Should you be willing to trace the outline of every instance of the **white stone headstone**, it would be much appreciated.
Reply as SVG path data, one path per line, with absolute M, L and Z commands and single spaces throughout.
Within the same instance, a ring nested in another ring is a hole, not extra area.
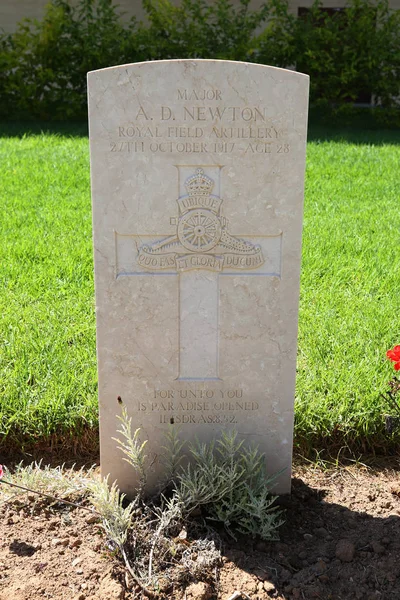
M 114 441 L 122 402 L 147 445 L 149 489 L 155 488 L 162 475 L 165 434 L 170 426 L 179 427 L 182 440 L 210 440 L 224 428 L 235 428 L 241 437 L 256 443 L 265 454 L 268 473 L 281 471 L 274 492 L 290 492 L 303 196 L 308 98 L 308 76 L 283 69 L 245 63 L 208 60 L 172 60 L 118 66 L 88 73 L 89 111 L 93 213 L 102 473 L 132 495 L 136 478 Z

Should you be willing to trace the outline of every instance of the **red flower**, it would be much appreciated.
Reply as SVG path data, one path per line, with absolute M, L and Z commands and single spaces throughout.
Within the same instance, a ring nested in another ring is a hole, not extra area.
M 396 345 L 392 350 L 388 350 L 386 353 L 387 358 L 394 362 L 394 370 L 399 371 L 400 369 L 400 345 Z
M 0 467 L 0 479 L 2 478 L 4 474 L 3 470 L 3 466 L 1 464 Z

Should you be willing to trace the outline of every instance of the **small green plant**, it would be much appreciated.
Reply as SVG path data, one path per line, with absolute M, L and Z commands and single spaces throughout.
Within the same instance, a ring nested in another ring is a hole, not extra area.
M 93 476 L 93 467 L 84 473 L 83 467 L 78 471 L 74 471 L 74 465 L 68 470 L 64 470 L 64 465 L 54 468 L 47 466 L 43 469 L 40 462 L 23 467 L 21 462 L 11 474 L 7 468 L 0 464 L 0 498 L 4 498 L 4 502 L 11 501 L 23 494 L 28 495 L 28 499 L 35 499 L 34 509 L 38 501 L 42 503 L 63 504 L 94 513 L 93 509 L 83 506 L 82 503 L 72 502 L 69 498 L 77 496 L 85 496 L 89 484 Z
M 134 512 L 137 507 L 139 496 L 133 501 L 124 506 L 125 495 L 120 492 L 115 482 L 109 485 L 108 477 L 100 480 L 93 478 L 90 482 L 88 486 L 90 494 L 89 498 L 97 512 L 101 514 L 104 529 L 109 538 L 120 550 L 126 542 L 129 530 L 132 525 Z
M 163 485 L 165 493 L 149 502 L 144 502 L 144 491 L 146 464 L 145 443 L 139 441 L 140 429 L 133 431 L 125 406 L 120 417 L 121 426 L 119 431 L 123 439 L 115 438 L 127 461 L 139 475 L 137 494 L 131 508 L 123 508 L 123 497 L 114 485 L 109 490 L 107 480 L 94 484 L 92 500 L 97 510 L 103 515 L 104 529 L 120 551 L 128 570 L 147 595 L 151 595 L 158 584 L 158 575 L 165 562 L 171 561 L 184 567 L 189 577 L 196 578 L 205 573 L 213 573 L 220 560 L 220 555 L 212 539 L 199 539 L 189 542 L 187 546 L 176 545 L 173 541 L 182 535 L 186 539 L 187 529 L 194 520 L 194 511 L 203 518 L 203 524 L 210 522 L 221 522 L 229 534 L 234 537 L 236 532 L 254 536 L 258 535 L 265 540 L 277 539 L 278 528 L 283 523 L 282 512 L 274 505 L 276 498 L 270 495 L 270 489 L 273 478 L 267 478 L 265 471 L 264 456 L 255 448 L 248 448 L 244 441 L 239 441 L 236 431 L 223 431 L 219 439 L 205 443 L 198 442 L 189 445 L 187 455 L 183 453 L 184 445 L 176 428 L 171 427 L 166 434 L 164 465 L 166 475 Z M 126 542 L 130 528 L 134 529 L 135 563 L 130 559 Z M 137 507 L 137 515 L 133 525 L 132 516 Z M 184 467 L 181 463 L 183 457 L 186 463 Z
M 127 539 L 134 525 L 139 529 L 140 518 L 133 519 L 137 516 L 140 495 L 132 502 L 125 502 L 125 495 L 120 492 L 115 482 L 110 486 L 107 478 L 100 480 L 93 472 L 93 467 L 86 471 L 82 467 L 78 472 L 73 469 L 65 470 L 63 466 L 54 468 L 48 466 L 42 467 L 40 462 L 24 467 L 21 462 L 12 474 L 4 466 L 0 464 L 0 498 L 6 502 L 11 501 L 17 496 L 24 495 L 30 500 L 30 495 L 38 495 L 41 499 L 41 503 L 64 504 L 87 511 L 102 520 L 102 526 L 107 537 L 108 547 L 120 553 L 131 576 L 137 585 L 139 585 L 146 596 L 152 598 L 158 597 L 153 591 L 147 590 L 140 578 L 131 565 L 126 552 Z M 66 499 L 66 497 L 77 496 L 86 497 L 89 490 L 89 499 L 96 510 Z M 142 536 L 151 535 L 151 525 L 143 518 Z
M 187 518 L 194 509 L 201 508 L 206 519 L 222 523 L 227 531 L 234 537 L 234 530 L 249 535 L 258 535 L 265 540 L 277 539 L 277 531 L 282 522 L 282 512 L 274 505 L 276 498 L 270 494 L 271 485 L 275 477 L 266 477 L 264 457 L 256 448 L 247 448 L 243 441 L 238 440 L 236 431 L 223 431 L 218 440 L 207 443 L 197 442 L 189 447 L 189 464 L 178 473 L 174 486 L 173 497 L 174 503 L 182 507 L 183 516 Z
M 266 477 L 264 455 L 256 448 L 250 448 L 245 445 L 243 440 L 239 441 L 236 430 L 223 431 L 220 438 L 206 443 L 197 442 L 189 445 L 188 462 L 184 467 L 179 465 L 182 455 L 183 442 L 179 440 L 177 432 L 170 430 L 167 434 L 167 442 L 165 446 L 167 471 L 171 481 L 166 481 L 166 487 L 173 488 L 170 497 L 162 496 L 161 506 L 156 510 L 160 523 L 160 531 L 175 527 L 189 517 L 195 509 L 201 508 L 206 519 L 222 523 L 227 531 L 234 537 L 233 530 L 250 535 L 258 535 L 265 540 L 276 539 L 278 527 L 283 523 L 280 512 L 275 505 L 276 498 L 269 493 L 274 477 Z M 143 492 L 145 481 L 145 457 L 143 450 L 145 443 L 138 443 L 139 429 L 132 434 L 131 421 L 124 406 L 120 421 L 123 440 L 116 439 L 122 452 L 128 456 L 127 460 L 139 474 L 139 494 Z
M 179 467 L 183 458 L 182 448 L 183 450 L 184 442 L 179 437 L 179 428 L 175 426 L 171 426 L 167 431 L 165 435 L 165 445 L 161 447 L 165 452 L 163 456 L 164 472 L 164 487 L 167 487 L 174 480 L 178 473 Z
M 118 438 L 112 438 L 120 444 L 118 448 L 128 457 L 123 459 L 127 462 L 138 472 L 140 480 L 139 491 L 143 489 L 146 483 L 146 473 L 145 469 L 146 457 L 144 450 L 147 443 L 147 439 L 141 444 L 139 440 L 139 435 L 140 429 L 136 429 L 132 434 L 132 419 L 128 417 L 126 408 L 124 407 L 122 411 L 122 416 L 118 417 L 121 423 L 121 428 L 117 432 L 121 434 L 122 440 Z
M 12 473 L 1 470 L 1 474 L 6 476 L 6 480 L 11 486 L 0 490 L 8 495 L 8 499 L 22 495 L 26 495 L 27 491 L 32 490 L 39 494 L 42 492 L 48 495 L 52 494 L 58 496 L 52 500 L 62 500 L 66 498 L 86 494 L 87 487 L 93 476 L 93 467 L 88 470 L 83 469 L 75 470 L 74 466 L 66 470 L 63 465 L 54 468 L 47 465 L 43 466 L 42 461 L 30 463 L 30 465 L 24 466 L 22 462 L 17 465 Z
M 94 478 L 88 487 L 90 494 L 90 500 L 101 517 L 103 528 L 108 539 L 109 546 L 120 553 L 127 569 L 136 585 L 140 587 L 146 596 L 150 598 L 157 598 L 156 594 L 146 588 L 139 573 L 137 573 L 128 556 L 127 551 L 127 540 L 131 529 L 136 525 L 138 520 L 134 523 L 134 516 L 137 511 L 140 500 L 139 493 L 132 502 L 125 502 L 126 495 L 119 491 L 115 481 L 110 486 L 108 482 L 108 477 L 99 480 Z

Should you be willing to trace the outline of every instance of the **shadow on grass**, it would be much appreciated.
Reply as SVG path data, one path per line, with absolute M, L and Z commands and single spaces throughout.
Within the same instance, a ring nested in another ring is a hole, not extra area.
M 365 110 L 361 109 L 357 112 L 351 115 L 334 115 L 311 109 L 309 116 L 308 141 L 317 142 L 338 142 L 354 144 L 384 145 L 389 144 L 400 145 L 400 126 L 395 123 L 395 119 L 381 122 L 379 113 L 368 109 Z
M 26 121 L 28 122 L 18 121 L 10 121 L 8 122 L 0 122 L 0 138 L 6 138 L 10 137 L 23 138 L 24 136 L 39 135 L 43 134 L 48 135 L 56 135 L 70 137 L 88 137 L 88 126 L 87 122 L 68 122 Z
M 395 144 L 400 144 L 400 126 L 394 122 L 400 120 L 387 118 L 386 122 L 382 123 L 380 119 L 380 114 L 377 110 L 361 109 L 353 114 L 337 116 L 311 108 L 309 116 L 308 141 L 318 142 L 333 141 L 355 144 L 370 144 L 374 145 Z M 21 138 L 31 135 L 49 134 L 72 137 L 88 137 L 88 124 L 84 121 L 75 122 L 23 121 L 10 121 L 6 122 L 0 122 L 0 138 L 13 137 Z
M 38 439 L 24 438 L 23 436 L 3 439 L 0 446 L 0 464 L 6 465 L 11 471 L 17 464 L 22 463 L 25 467 L 33 462 L 40 462 L 44 466 L 56 467 L 63 465 L 68 468 L 74 465 L 78 468 L 84 465 L 99 464 L 99 432 L 97 427 L 86 427 L 77 435 L 60 433 Z

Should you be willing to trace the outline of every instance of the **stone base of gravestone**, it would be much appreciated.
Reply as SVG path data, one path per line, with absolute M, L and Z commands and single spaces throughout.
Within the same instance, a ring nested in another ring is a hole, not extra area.
M 209 441 L 225 428 L 236 428 L 240 437 L 258 445 L 265 454 L 269 474 L 279 472 L 274 492 L 290 492 L 302 216 L 308 93 L 307 75 L 261 65 L 211 60 L 174 60 L 125 65 L 92 72 L 88 75 L 94 242 L 102 473 L 118 483 L 123 491 L 132 494 L 138 481 L 114 441 L 122 402 L 143 439 L 147 439 L 149 490 L 155 489 L 162 476 L 165 435 L 169 427 L 179 427 L 181 439 Z

